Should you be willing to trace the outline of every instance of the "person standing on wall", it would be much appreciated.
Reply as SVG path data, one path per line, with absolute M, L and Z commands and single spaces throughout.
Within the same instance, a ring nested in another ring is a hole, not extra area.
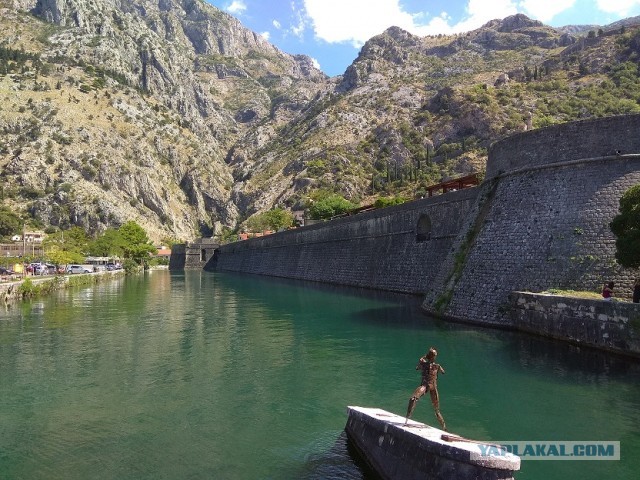
M 640 278 L 637 278 L 634 284 L 633 295 L 633 303 L 640 303 Z

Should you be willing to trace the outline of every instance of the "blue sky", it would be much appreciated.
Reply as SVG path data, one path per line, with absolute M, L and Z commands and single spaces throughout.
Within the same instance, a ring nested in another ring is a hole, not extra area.
M 640 0 L 205 0 L 239 19 L 246 27 L 261 34 L 280 49 L 291 54 L 306 54 L 313 58 L 324 72 L 331 76 L 342 74 L 357 56 L 361 46 L 371 37 L 394 25 L 421 36 L 440 33 L 447 34 L 469 31 L 479 27 L 491 19 L 502 18 L 517 13 L 522 13 L 553 26 L 561 26 L 571 24 L 589 24 L 606 25 L 622 18 L 640 15 Z

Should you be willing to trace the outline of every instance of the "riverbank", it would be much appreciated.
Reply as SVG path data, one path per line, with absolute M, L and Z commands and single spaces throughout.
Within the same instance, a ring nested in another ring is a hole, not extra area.
M 63 275 L 37 277 L 31 276 L 15 281 L 0 284 L 0 303 L 8 304 L 11 302 L 48 294 L 54 291 L 76 286 L 95 284 L 110 279 L 125 275 L 125 270 L 116 270 L 112 271 L 104 271 L 85 274 Z

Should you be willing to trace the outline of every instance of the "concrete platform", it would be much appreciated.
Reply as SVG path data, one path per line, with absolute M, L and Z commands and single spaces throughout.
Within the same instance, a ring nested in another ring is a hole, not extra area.
M 368 408 L 349 406 L 346 430 L 350 440 L 369 465 L 385 480 L 399 479 L 406 480 L 482 480 L 513 479 L 514 472 L 520 470 L 520 457 L 509 453 L 482 455 L 482 452 L 495 451 L 500 449 L 482 449 L 478 446 L 492 445 L 465 439 L 454 434 L 411 420 L 405 425 L 405 418 L 378 408 Z

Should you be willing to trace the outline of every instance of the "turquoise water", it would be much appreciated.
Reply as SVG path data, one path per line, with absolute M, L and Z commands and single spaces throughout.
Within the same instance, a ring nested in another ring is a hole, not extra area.
M 162 271 L 122 279 L 0 309 L 0 479 L 372 479 L 350 452 L 343 432 L 347 405 L 374 406 L 404 414 L 408 398 L 420 381 L 415 362 L 433 344 L 447 373 L 439 381 L 442 411 L 450 430 L 468 437 L 489 440 L 620 440 L 622 461 L 524 461 L 517 479 L 638 479 L 640 472 L 640 366 L 636 363 L 527 336 L 446 323 L 421 315 L 417 299 L 253 276 L 199 272 L 171 273 Z M 428 401 L 419 402 L 413 418 L 438 426 Z

